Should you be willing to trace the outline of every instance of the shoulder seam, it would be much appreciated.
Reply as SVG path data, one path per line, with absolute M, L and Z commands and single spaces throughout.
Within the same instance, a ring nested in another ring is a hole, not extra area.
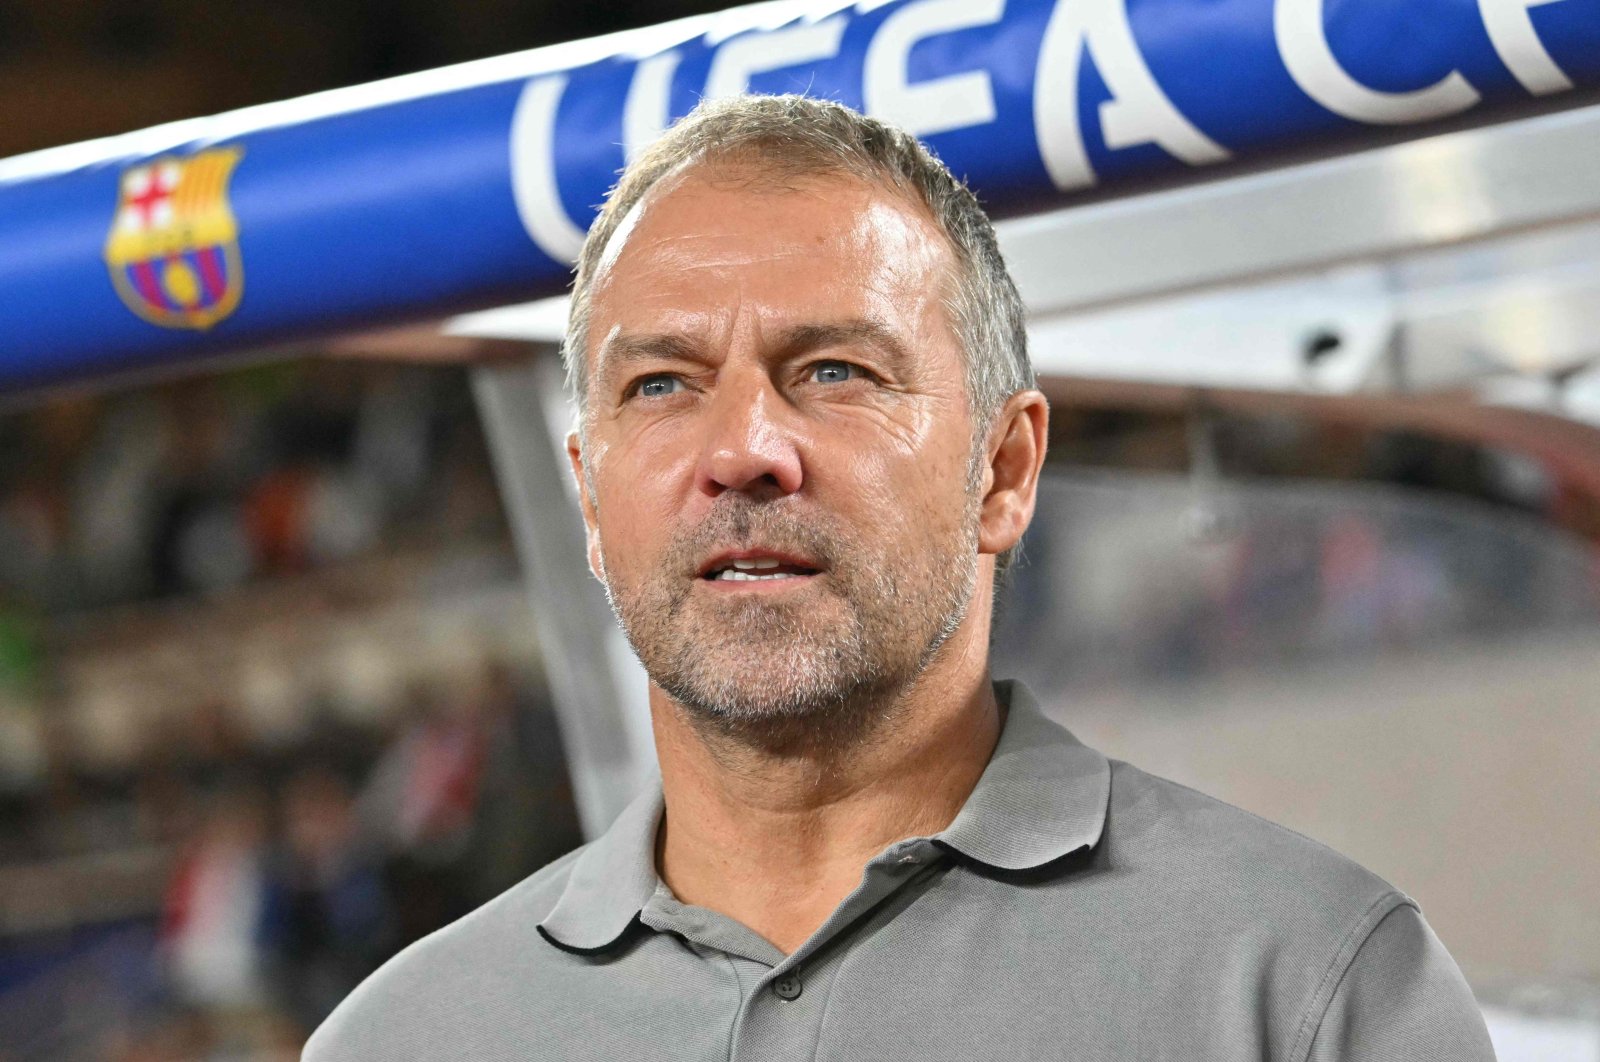
M 1147 778 L 1190 794 L 1208 803 L 1244 816 L 1276 833 L 1297 839 L 1364 871 L 1376 881 L 1381 882 L 1388 891 L 1404 897 L 1386 881 L 1332 846 L 1266 817 L 1207 793 L 1171 779 L 1145 771 L 1133 764 L 1118 760 L 1108 760 L 1112 765 L 1125 767 L 1138 772 Z M 1375 903 L 1381 903 L 1384 897 L 1380 897 Z
M 1416 903 L 1400 891 L 1392 889 L 1374 901 L 1346 934 L 1330 961 L 1316 990 L 1309 999 L 1288 1057 L 1293 1062 L 1306 1062 L 1314 1038 L 1339 987 L 1361 949 L 1380 923 L 1395 910 L 1405 906 L 1416 908 Z

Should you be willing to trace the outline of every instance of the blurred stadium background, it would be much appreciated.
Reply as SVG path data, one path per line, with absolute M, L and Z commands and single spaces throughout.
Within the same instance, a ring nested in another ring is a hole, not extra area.
M 61 392 L 0 411 L 0 1060 L 293 1059 L 307 1031 L 376 963 L 580 842 L 579 821 L 509 525 L 464 368 L 320 358 L 313 349 L 296 358 L 105 391 Z M 998 673 L 1024 676 L 1084 740 L 1292 826 L 1360 859 L 1417 897 L 1457 957 L 1515 1057 L 1600 1060 L 1600 688 L 1600 512 L 1592 441 L 1480 433 L 1386 416 L 1381 404 L 1347 417 L 1304 403 L 1086 381 L 1056 392 L 1050 481 L 997 637 Z M 679 1 L 550 5 L 518 0 L 423 3 L 148 0 L 11 0 L 0 8 L 0 156 L 727 6 Z

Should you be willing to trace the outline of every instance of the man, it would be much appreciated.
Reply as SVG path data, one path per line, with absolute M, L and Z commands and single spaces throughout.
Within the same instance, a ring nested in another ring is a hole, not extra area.
M 1044 718 L 1025 688 L 989 679 L 988 648 L 996 577 L 1030 521 L 1045 450 L 1048 410 L 1028 368 L 1020 302 L 977 201 L 910 137 L 830 103 L 780 96 L 704 105 L 630 165 L 589 236 L 576 278 L 566 354 L 581 424 L 567 444 L 581 492 L 590 561 L 646 670 L 662 780 L 603 836 L 393 960 L 346 1001 L 307 1046 L 307 1060 L 693 1059 L 1470 1060 L 1493 1058 L 1474 1000 L 1453 963 L 1406 896 L 1329 850 L 1223 804 L 1102 757 Z

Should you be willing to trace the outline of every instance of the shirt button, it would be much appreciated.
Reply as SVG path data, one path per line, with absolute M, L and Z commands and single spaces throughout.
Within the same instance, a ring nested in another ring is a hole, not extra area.
M 774 993 L 780 998 L 787 1001 L 791 1001 L 798 998 L 802 992 L 802 983 L 798 976 L 786 975 L 775 980 L 772 985 Z

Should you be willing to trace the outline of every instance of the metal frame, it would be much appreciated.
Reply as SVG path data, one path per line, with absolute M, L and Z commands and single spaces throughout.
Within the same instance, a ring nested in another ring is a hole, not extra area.
M 1203 288 L 1323 269 L 1343 263 L 1390 260 L 1415 252 L 1600 216 L 1600 107 L 1590 107 L 1432 137 L 1346 156 L 1013 221 L 1004 226 L 1003 247 L 1032 313 L 1049 315 Z
M 558 357 L 547 348 L 529 358 L 477 366 L 472 371 L 473 385 L 526 581 L 546 676 L 555 704 L 581 826 L 586 837 L 598 836 L 651 778 L 655 763 L 643 670 L 631 653 L 587 564 L 584 537 L 564 441 L 569 424 Z

